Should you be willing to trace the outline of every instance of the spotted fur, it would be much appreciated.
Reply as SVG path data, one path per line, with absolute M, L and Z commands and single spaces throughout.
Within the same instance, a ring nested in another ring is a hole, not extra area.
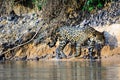
M 90 27 L 73 27 L 63 26 L 65 27 L 61 27 L 56 30 L 54 30 L 56 31 L 52 33 L 51 38 L 52 41 L 54 41 L 48 44 L 50 47 L 53 47 L 56 43 L 57 40 L 59 40 L 59 45 L 57 49 L 56 50 L 56 57 L 59 58 L 63 58 L 65 57 L 66 59 L 66 56 L 63 51 L 64 47 L 70 42 L 70 43 L 75 45 L 76 51 L 75 55 L 74 55 L 75 57 L 79 56 L 81 51 L 80 50 L 81 45 L 87 41 L 89 40 L 91 42 L 87 42 L 89 47 L 90 48 L 94 48 L 90 46 L 94 46 L 95 45 L 94 41 L 95 42 L 99 43 L 104 44 L 104 37 L 103 33 L 96 31 L 94 28 Z M 90 50 L 91 52 L 91 49 Z

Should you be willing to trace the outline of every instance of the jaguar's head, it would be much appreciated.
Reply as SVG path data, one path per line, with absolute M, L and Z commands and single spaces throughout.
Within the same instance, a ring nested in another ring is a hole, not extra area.
M 100 32 L 96 31 L 94 35 L 95 35 L 95 38 L 97 43 L 102 45 L 103 47 L 105 44 L 105 39 L 104 32 Z

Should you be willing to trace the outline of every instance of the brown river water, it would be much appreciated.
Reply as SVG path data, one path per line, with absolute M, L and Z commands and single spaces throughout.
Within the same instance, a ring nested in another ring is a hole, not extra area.
M 66 61 L 52 60 L 48 61 L 44 60 L 46 61 L 10 61 L 0 62 L 0 80 L 120 80 L 120 62 L 114 63 L 110 62 L 98 61 Z

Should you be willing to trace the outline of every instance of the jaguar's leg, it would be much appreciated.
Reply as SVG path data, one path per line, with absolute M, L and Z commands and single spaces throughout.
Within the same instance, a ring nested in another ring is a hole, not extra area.
M 65 58 L 68 57 L 64 54 L 63 50 L 66 45 L 68 42 L 66 41 L 60 41 L 59 44 L 58 48 L 56 50 L 56 58 L 60 59 L 61 58 Z
M 61 59 L 62 58 L 60 52 L 59 48 L 57 48 L 56 51 L 56 57 L 57 59 Z
M 95 46 L 95 41 L 93 40 L 88 40 L 88 46 L 89 44 L 88 48 L 88 52 L 90 59 L 94 59 L 92 54 Z
M 97 58 L 100 59 L 101 55 L 101 51 L 102 47 L 101 44 L 96 44 L 95 47 L 96 45 L 97 53 Z
M 81 55 L 81 44 L 80 43 L 76 43 L 76 50 L 75 57 L 77 57 Z
M 88 50 L 89 58 L 92 59 L 93 59 L 93 55 L 92 55 L 94 47 L 89 47 Z

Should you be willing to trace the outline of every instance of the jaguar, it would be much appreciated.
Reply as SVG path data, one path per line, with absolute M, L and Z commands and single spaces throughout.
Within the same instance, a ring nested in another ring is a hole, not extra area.
M 55 46 L 56 43 L 59 39 L 59 45 L 56 50 L 56 58 L 59 59 L 63 58 L 67 58 L 67 57 L 63 51 L 63 50 L 68 43 L 72 43 L 70 44 L 75 45 L 76 50 L 74 56 L 77 57 L 81 55 L 81 50 L 80 50 L 82 43 L 83 45 L 86 41 L 88 45 L 88 48 L 90 56 L 91 56 L 93 48 L 95 48 L 96 43 L 97 44 L 101 44 L 103 46 L 105 42 L 104 32 L 100 32 L 96 30 L 92 27 L 82 27 L 78 26 L 80 27 L 72 26 L 62 26 L 64 27 L 60 27 L 56 29 L 56 30 L 52 32 L 51 37 L 51 42 L 50 42 L 47 44 L 51 47 Z

